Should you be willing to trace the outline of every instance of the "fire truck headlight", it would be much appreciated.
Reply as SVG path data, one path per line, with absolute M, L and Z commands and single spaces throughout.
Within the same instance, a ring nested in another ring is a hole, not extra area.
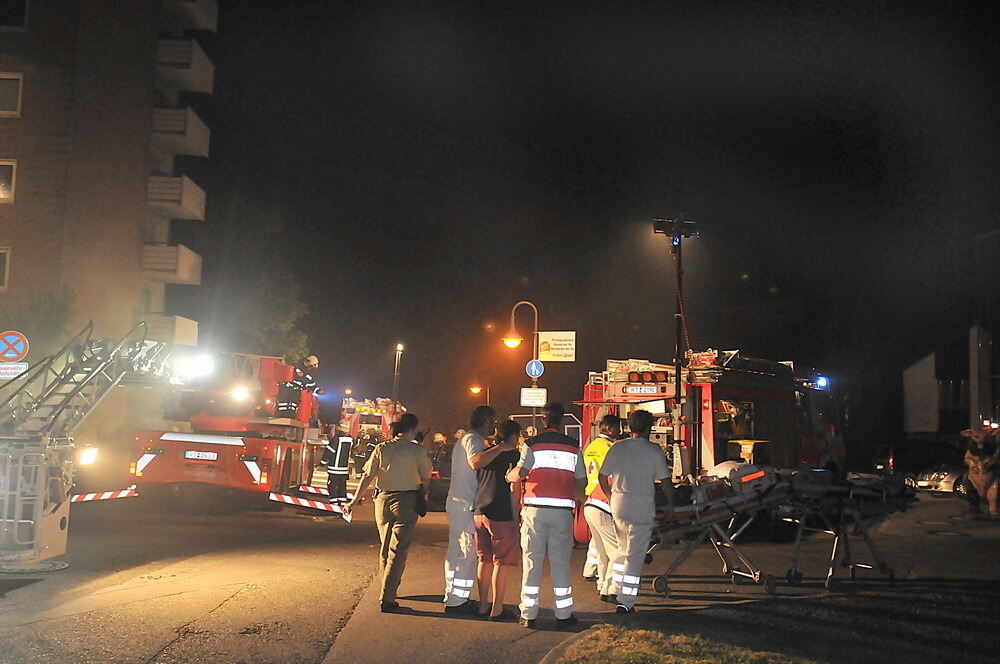
M 822 375 L 817 377 L 816 382 L 816 387 L 819 389 L 825 389 L 829 387 L 830 381 L 828 377 Z
M 245 401 L 249 399 L 250 395 L 250 390 L 246 386 L 237 386 L 231 390 L 230 395 L 233 400 L 238 401 Z
M 98 448 L 94 447 L 88 447 L 79 451 L 77 461 L 79 465 L 93 465 L 96 461 L 98 454 Z

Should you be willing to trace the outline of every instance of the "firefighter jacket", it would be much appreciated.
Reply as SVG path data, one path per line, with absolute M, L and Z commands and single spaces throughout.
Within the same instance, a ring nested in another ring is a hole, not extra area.
M 318 391 L 318 384 L 315 378 L 310 374 L 308 370 L 302 367 L 295 366 L 292 379 L 282 386 L 298 390 L 306 390 L 314 393 Z
M 587 474 L 587 485 L 585 491 L 588 497 L 586 504 L 596 507 L 609 514 L 611 514 L 609 500 L 598 481 L 599 472 L 604 462 L 605 457 L 608 451 L 615 442 L 603 434 L 598 434 L 584 450 L 584 462 Z
M 578 443 L 573 439 L 560 433 L 554 428 L 544 430 L 538 435 L 525 442 L 534 460 L 525 479 L 524 505 L 538 507 L 551 507 L 571 509 L 575 507 L 576 484 L 575 475 L 580 452 Z
M 342 474 L 346 475 L 348 472 L 350 455 L 353 443 L 353 439 L 347 435 L 337 435 L 327 442 L 322 456 L 321 463 L 327 467 L 328 473 L 335 474 Z

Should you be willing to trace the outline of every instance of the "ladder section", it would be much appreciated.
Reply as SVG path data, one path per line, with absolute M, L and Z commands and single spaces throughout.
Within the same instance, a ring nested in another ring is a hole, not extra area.
M 30 439 L 35 438 L 65 439 L 72 431 L 126 375 L 137 373 L 162 373 L 167 353 L 166 344 L 145 340 L 145 322 L 140 322 L 119 340 L 93 339 L 90 323 L 62 348 L 19 377 L 0 387 L 0 438 Z

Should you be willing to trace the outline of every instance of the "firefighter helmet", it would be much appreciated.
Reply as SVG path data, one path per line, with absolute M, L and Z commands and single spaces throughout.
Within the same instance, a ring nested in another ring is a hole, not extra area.
M 306 367 L 310 367 L 314 368 L 318 367 L 319 363 L 319 358 L 315 355 L 311 355 L 304 359 L 304 364 Z

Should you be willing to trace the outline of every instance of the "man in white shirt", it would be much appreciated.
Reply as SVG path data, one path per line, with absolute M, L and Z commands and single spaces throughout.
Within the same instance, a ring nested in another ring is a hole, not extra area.
M 641 581 L 641 575 L 650 538 L 655 514 L 654 483 L 658 481 L 671 511 L 674 503 L 673 489 L 664 454 L 660 446 L 649 441 L 653 420 L 652 413 L 638 409 L 629 415 L 629 424 L 633 437 L 616 443 L 609 449 L 599 473 L 598 481 L 605 494 L 609 496 L 619 550 L 612 563 L 612 580 L 619 587 L 617 613 L 633 613 Z
M 476 457 L 487 452 L 486 437 L 494 433 L 497 423 L 495 410 L 488 406 L 479 406 L 472 413 L 470 420 L 470 430 L 459 439 L 452 450 L 450 487 L 445 509 L 449 525 L 449 542 L 445 563 L 445 613 L 469 613 L 473 607 L 469 600 L 476 578 L 478 559 L 475 544 L 474 503 L 478 485 L 478 478 L 472 462 Z

